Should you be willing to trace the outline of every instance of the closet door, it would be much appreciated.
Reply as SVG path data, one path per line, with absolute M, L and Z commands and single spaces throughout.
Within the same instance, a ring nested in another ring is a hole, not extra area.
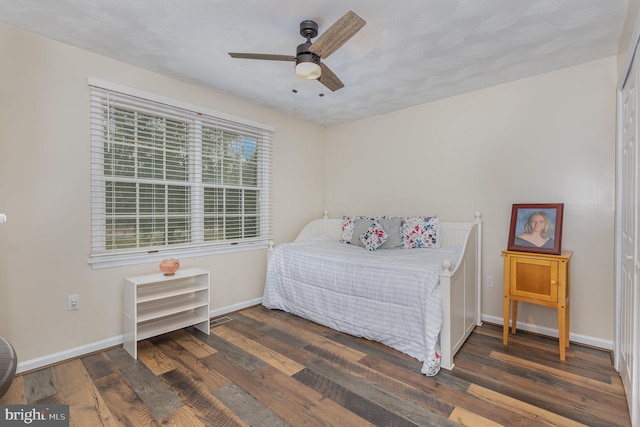
M 627 397 L 633 426 L 638 426 L 640 400 L 638 372 L 639 364 L 639 340 L 638 311 L 640 310 L 638 286 L 638 272 L 640 265 L 637 234 L 638 230 L 638 152 L 637 148 L 638 138 L 637 120 L 639 112 L 637 108 L 637 73 L 636 59 L 634 59 L 628 78 L 623 87 L 621 95 L 621 110 L 622 132 L 620 160 L 620 176 L 621 214 L 620 219 L 621 243 L 618 300 L 618 351 L 619 369 Z

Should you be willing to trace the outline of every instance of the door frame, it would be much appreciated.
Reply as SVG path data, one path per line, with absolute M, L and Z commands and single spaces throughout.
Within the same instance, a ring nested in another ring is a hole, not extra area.
M 636 25 L 633 42 L 626 60 L 624 77 L 617 87 L 616 96 L 617 111 L 616 116 L 616 144 L 615 197 L 614 230 L 615 236 L 614 259 L 615 305 L 614 328 L 614 367 L 619 373 L 621 366 L 621 325 L 620 318 L 622 302 L 621 298 L 623 253 L 622 225 L 623 209 L 623 176 L 622 171 L 624 158 L 623 153 L 626 142 L 623 137 L 624 119 L 624 104 L 623 90 L 630 75 L 640 39 L 639 33 L 640 27 Z M 627 399 L 632 426 L 640 426 L 640 381 L 638 377 L 640 369 L 640 346 L 636 346 L 634 359 L 633 374 L 631 381 L 631 390 L 625 390 L 625 392 L 632 395 Z M 640 237 L 637 217 L 640 215 L 639 209 L 640 205 L 638 183 L 636 183 L 636 208 L 635 212 L 636 240 Z M 636 150 L 638 149 L 640 136 L 637 131 L 636 136 Z M 637 119 L 640 119 L 640 107 L 635 105 L 638 112 Z M 634 268 L 637 282 L 638 278 L 637 264 Z M 640 163 L 636 162 L 636 169 L 640 168 Z M 639 254 L 635 253 L 635 258 L 637 263 Z M 636 310 L 640 310 L 640 304 L 636 304 Z M 640 73 L 640 67 L 634 73 Z M 638 242 L 636 242 L 636 253 L 638 246 Z M 636 85 L 636 91 L 640 88 Z M 636 302 L 640 296 L 636 296 Z M 640 333 L 639 327 L 636 333 Z M 637 170 L 636 177 L 640 171 Z

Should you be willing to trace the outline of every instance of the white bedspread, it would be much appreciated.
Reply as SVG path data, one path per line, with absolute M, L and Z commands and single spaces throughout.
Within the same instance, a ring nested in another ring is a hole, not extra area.
M 424 362 L 422 372 L 433 374 L 433 366 L 439 367 L 439 356 L 436 352 L 438 337 L 442 324 L 442 305 L 439 285 L 439 274 L 444 260 L 450 260 L 454 269 L 460 254 L 460 248 L 420 249 L 382 249 L 370 252 L 362 248 L 340 243 L 325 236 L 321 236 L 303 242 L 282 244 L 275 248 L 269 259 L 263 302 L 266 308 L 283 310 L 343 332 L 381 342 Z

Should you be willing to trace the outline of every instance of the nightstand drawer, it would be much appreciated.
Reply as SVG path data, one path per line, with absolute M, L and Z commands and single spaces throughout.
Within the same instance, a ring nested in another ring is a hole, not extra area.
M 510 286 L 511 294 L 523 298 L 557 303 L 558 299 L 558 274 L 559 262 L 551 260 L 510 256 Z

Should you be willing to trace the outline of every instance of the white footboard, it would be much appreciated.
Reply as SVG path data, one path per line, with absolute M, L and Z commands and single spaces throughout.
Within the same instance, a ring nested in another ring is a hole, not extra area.
M 450 265 L 444 265 L 444 270 L 440 275 L 441 288 L 443 307 L 443 325 L 440 337 L 441 353 L 442 351 L 441 367 L 450 370 L 454 368 L 453 357 L 476 326 L 481 324 L 481 214 L 476 213 L 476 218 L 473 223 L 466 224 L 454 223 L 442 223 L 441 227 L 452 231 L 442 235 L 455 240 L 443 243 L 457 246 L 455 239 L 464 238 L 462 257 L 453 272 Z

